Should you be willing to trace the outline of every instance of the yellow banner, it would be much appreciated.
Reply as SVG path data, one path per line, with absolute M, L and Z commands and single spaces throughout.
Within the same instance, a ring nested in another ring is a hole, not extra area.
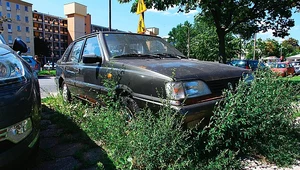
M 138 2 L 136 14 L 140 14 L 146 11 L 147 9 L 145 3 L 144 5 L 144 0 L 139 0 Z
M 142 14 L 140 14 L 140 18 L 139 19 L 137 33 L 141 34 L 145 33 L 146 30 L 145 27 L 144 19 Z

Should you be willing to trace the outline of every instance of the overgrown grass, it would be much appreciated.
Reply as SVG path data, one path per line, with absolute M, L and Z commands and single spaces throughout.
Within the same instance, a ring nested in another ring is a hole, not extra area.
M 39 71 L 38 75 L 41 76 L 55 76 L 56 74 L 56 70 L 41 70 L 43 71 Z
M 235 92 L 231 91 L 224 91 L 226 97 L 224 101 L 218 104 L 210 123 L 205 129 L 184 129 L 181 127 L 183 118 L 169 107 L 165 107 L 155 114 L 146 109 L 142 110 L 136 115 L 136 119 L 130 123 L 126 123 L 124 116 L 125 111 L 123 106 L 114 97 L 115 93 L 112 91 L 106 96 L 102 96 L 104 101 L 106 101 L 106 107 L 94 107 L 75 100 L 73 103 L 69 104 L 63 102 L 60 96 L 47 98 L 43 102 L 58 112 L 67 116 L 86 132 L 90 138 L 101 144 L 106 151 L 113 162 L 117 169 L 242 169 L 240 158 L 246 156 L 254 156 L 265 157 L 268 161 L 283 166 L 291 165 L 300 156 L 300 145 L 299 126 L 294 125 L 294 115 L 297 114 L 291 107 L 291 101 L 296 101 L 297 92 L 289 81 L 280 81 L 270 73 L 267 72 L 263 73 L 257 73 L 256 78 L 251 85 L 241 82 Z

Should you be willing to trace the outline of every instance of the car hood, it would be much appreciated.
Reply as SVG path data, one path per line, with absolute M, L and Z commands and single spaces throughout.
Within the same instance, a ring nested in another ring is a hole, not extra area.
M 287 71 L 287 68 L 271 68 L 272 71 L 281 72 Z
M 208 81 L 231 78 L 236 77 L 241 77 L 243 73 L 247 73 L 251 72 L 251 71 L 237 67 L 232 66 L 224 64 L 217 63 L 215 62 L 201 61 L 193 59 L 142 59 L 119 59 L 118 62 L 128 65 L 130 65 L 145 69 L 156 72 L 161 74 L 175 79 L 176 80 L 185 80 L 200 79 Z

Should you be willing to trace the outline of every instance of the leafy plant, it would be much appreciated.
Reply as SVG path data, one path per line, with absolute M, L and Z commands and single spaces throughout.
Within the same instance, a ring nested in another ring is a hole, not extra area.
M 224 92 L 225 100 L 219 103 L 215 110 L 209 126 L 200 134 L 201 139 L 205 139 L 205 154 L 212 155 L 218 155 L 226 150 L 229 150 L 238 153 L 237 155 L 261 155 L 265 157 L 270 161 L 282 166 L 291 165 L 300 154 L 299 135 L 299 127 L 294 125 L 294 111 L 291 107 L 291 101 L 295 101 L 298 93 L 288 81 L 283 81 L 274 76 L 270 71 L 259 71 L 255 73 L 255 78 L 250 85 L 245 82 L 241 81 L 238 86 L 235 92 L 228 90 Z

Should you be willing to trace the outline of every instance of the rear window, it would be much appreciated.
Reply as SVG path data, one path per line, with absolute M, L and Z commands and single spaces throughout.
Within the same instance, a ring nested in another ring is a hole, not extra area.
M 231 62 L 233 66 L 244 67 L 246 66 L 246 61 L 240 60 L 235 60 L 237 61 L 233 61 Z

